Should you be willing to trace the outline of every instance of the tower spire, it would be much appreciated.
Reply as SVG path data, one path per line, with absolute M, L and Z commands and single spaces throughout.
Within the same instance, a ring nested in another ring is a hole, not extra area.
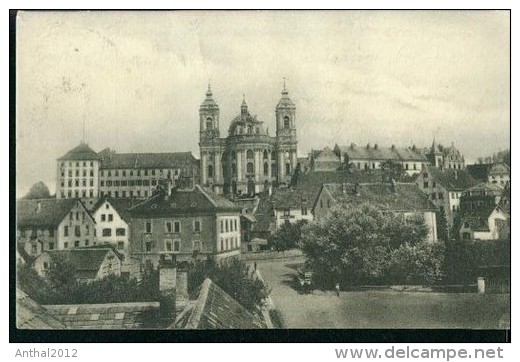
M 283 77 L 283 86 L 282 95 L 287 95 L 288 93 L 286 86 L 286 77 Z

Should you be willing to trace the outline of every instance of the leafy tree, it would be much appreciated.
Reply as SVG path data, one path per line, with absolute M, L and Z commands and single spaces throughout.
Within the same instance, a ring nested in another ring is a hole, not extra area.
M 426 238 L 427 234 L 427 228 L 422 217 L 404 218 L 403 214 L 383 213 L 372 205 L 366 204 L 347 208 L 340 206 L 333 207 L 327 218 L 303 227 L 301 248 L 308 258 L 309 266 L 317 275 L 324 287 L 330 287 L 331 284 L 339 281 L 350 285 L 364 283 L 378 283 L 385 279 L 390 266 L 391 252 L 406 243 L 412 247 Z
M 381 161 L 381 166 L 380 166 L 383 174 L 384 182 L 387 182 L 393 179 L 394 180 L 399 180 L 405 176 L 407 175 L 403 168 L 402 164 L 396 162 L 392 160 L 386 160 L 382 162 Z
M 26 199 L 37 199 L 50 198 L 51 196 L 48 188 L 45 184 L 44 182 L 40 181 L 34 184 L 33 184 L 29 191 L 24 197 Z
M 436 212 L 436 219 L 437 237 L 440 241 L 447 242 L 449 239 L 449 230 L 445 213 L 443 210 L 441 210 Z
M 268 241 L 269 245 L 273 247 L 278 251 L 283 251 L 296 248 L 301 240 L 302 227 L 307 224 L 307 220 L 301 220 L 296 223 L 283 224 L 275 233 L 269 236 Z

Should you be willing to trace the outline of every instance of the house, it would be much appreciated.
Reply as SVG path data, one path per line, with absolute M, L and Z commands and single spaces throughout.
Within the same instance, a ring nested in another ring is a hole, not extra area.
M 76 276 L 78 280 L 87 281 L 100 279 L 110 275 L 121 276 L 121 266 L 122 258 L 120 254 L 116 252 L 111 248 L 104 248 L 92 247 L 90 248 L 79 248 L 67 250 L 52 250 L 44 252 L 34 260 L 33 267 L 40 276 L 45 277 L 47 273 L 54 263 L 58 258 L 74 265 L 76 272 Z
M 486 182 L 482 182 L 462 192 L 460 200 L 460 207 L 462 211 L 470 211 L 479 209 L 483 207 L 491 207 L 499 204 L 502 198 L 504 191 L 505 190 L 496 184 Z
M 483 206 L 464 213 L 461 218 L 460 237 L 463 240 L 489 240 L 510 239 L 510 219 L 508 214 L 503 211 L 501 207 L 497 205 L 491 206 Z
M 341 163 L 345 169 L 353 168 L 360 170 L 379 170 L 384 162 L 391 161 L 401 165 L 403 170 L 410 175 L 417 174 L 430 163 L 427 157 L 421 153 L 419 149 L 414 146 L 410 147 L 397 147 L 393 145 L 390 147 L 381 147 L 376 144 L 372 147 L 369 143 L 365 147 L 357 146 L 353 143 L 349 146 L 341 146 L 335 145 L 334 152 L 339 158 Z
M 466 170 L 460 169 L 441 169 L 437 167 L 430 166 L 422 171 L 417 178 L 415 182 L 419 187 L 429 198 L 432 203 L 441 211 L 445 213 L 448 226 L 452 226 L 455 217 L 460 210 L 460 200 L 462 192 L 478 183 Z
M 197 185 L 189 189 L 176 189 L 159 193 L 130 209 L 131 221 L 130 233 L 131 237 L 129 253 L 156 264 L 166 256 L 173 256 L 177 263 L 188 262 L 195 259 L 210 260 L 218 263 L 227 258 L 240 256 L 241 235 L 240 226 L 240 216 L 241 210 L 232 202 Z
M 189 306 L 177 317 L 174 328 L 207 330 L 214 329 L 263 329 L 267 328 L 265 321 L 261 317 L 250 312 L 208 278 L 202 284 L 198 299 L 193 305 Z
M 495 184 L 502 187 L 506 186 L 510 181 L 510 168 L 507 164 L 502 162 L 503 163 L 476 164 L 467 167 L 469 173 L 476 179 L 481 181 Z
M 104 197 L 100 199 L 94 208 L 92 213 L 96 223 L 97 244 L 109 244 L 115 247 L 121 253 L 128 254 L 129 248 L 130 231 L 129 224 L 131 220 L 129 210 L 133 204 L 133 201 L 129 199 L 112 199 Z
M 341 162 L 339 157 L 328 146 L 321 150 L 311 150 L 309 157 L 310 164 L 309 166 L 311 171 L 334 171 L 338 170 L 341 166 Z
M 17 222 L 17 241 L 23 244 L 26 251 L 29 255 L 36 256 L 47 250 L 61 250 L 82 247 L 87 247 L 96 244 L 96 240 L 95 221 L 90 213 L 79 199 L 45 199 L 33 200 L 23 199 L 17 201 L 17 208 L 16 212 Z
M 414 183 L 380 183 L 356 183 L 324 184 L 321 189 L 312 208 L 315 219 L 320 220 L 329 215 L 331 208 L 338 204 L 348 207 L 350 205 L 359 205 L 367 203 L 379 208 L 383 212 L 388 212 L 401 214 L 407 217 L 413 215 L 419 215 L 423 216 L 428 230 L 428 235 L 427 240 L 431 242 L 437 241 L 436 215 L 436 210 L 426 197 Z
M 272 205 L 274 216 L 276 229 L 280 228 L 283 224 L 294 223 L 301 221 L 307 221 L 309 222 L 313 220 L 313 216 L 311 212 L 312 202 L 312 194 L 301 188 L 297 190 L 293 189 L 278 189 L 274 190 L 270 200 L 273 206 Z
M 431 165 L 438 168 L 443 169 L 455 169 L 460 170 L 465 168 L 465 159 L 461 152 L 456 148 L 453 143 L 448 147 L 436 143 L 434 138 L 431 148 L 424 149 L 424 154 L 429 160 Z

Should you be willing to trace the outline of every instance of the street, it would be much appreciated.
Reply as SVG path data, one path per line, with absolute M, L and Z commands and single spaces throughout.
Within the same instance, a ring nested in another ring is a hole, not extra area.
M 440 328 L 497 329 L 504 320 L 507 322 L 510 305 L 508 294 L 492 294 L 482 295 L 467 293 L 422 293 L 383 291 L 349 292 L 340 292 L 339 298 L 334 291 L 325 292 L 316 290 L 311 294 L 299 294 L 294 288 L 293 276 L 296 275 L 296 268 L 303 262 L 305 258 L 294 258 L 281 260 L 257 261 L 257 267 L 266 283 L 272 290 L 270 296 L 275 308 L 278 310 L 285 328 L 382 328 Z

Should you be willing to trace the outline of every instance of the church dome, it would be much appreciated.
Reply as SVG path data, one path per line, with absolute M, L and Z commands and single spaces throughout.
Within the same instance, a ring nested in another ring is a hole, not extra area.
M 266 133 L 263 126 L 263 122 L 259 121 L 256 116 L 252 116 L 249 112 L 244 98 L 241 107 L 241 113 L 234 118 L 231 122 L 228 132 L 229 136 L 240 135 L 254 135 L 258 134 L 265 135 Z
M 288 92 L 285 85 L 285 80 L 284 83 L 284 87 L 281 94 L 282 94 L 282 96 L 279 101 L 276 107 L 277 108 L 287 108 L 294 109 L 295 107 L 295 105 L 289 97 L 288 94 Z

